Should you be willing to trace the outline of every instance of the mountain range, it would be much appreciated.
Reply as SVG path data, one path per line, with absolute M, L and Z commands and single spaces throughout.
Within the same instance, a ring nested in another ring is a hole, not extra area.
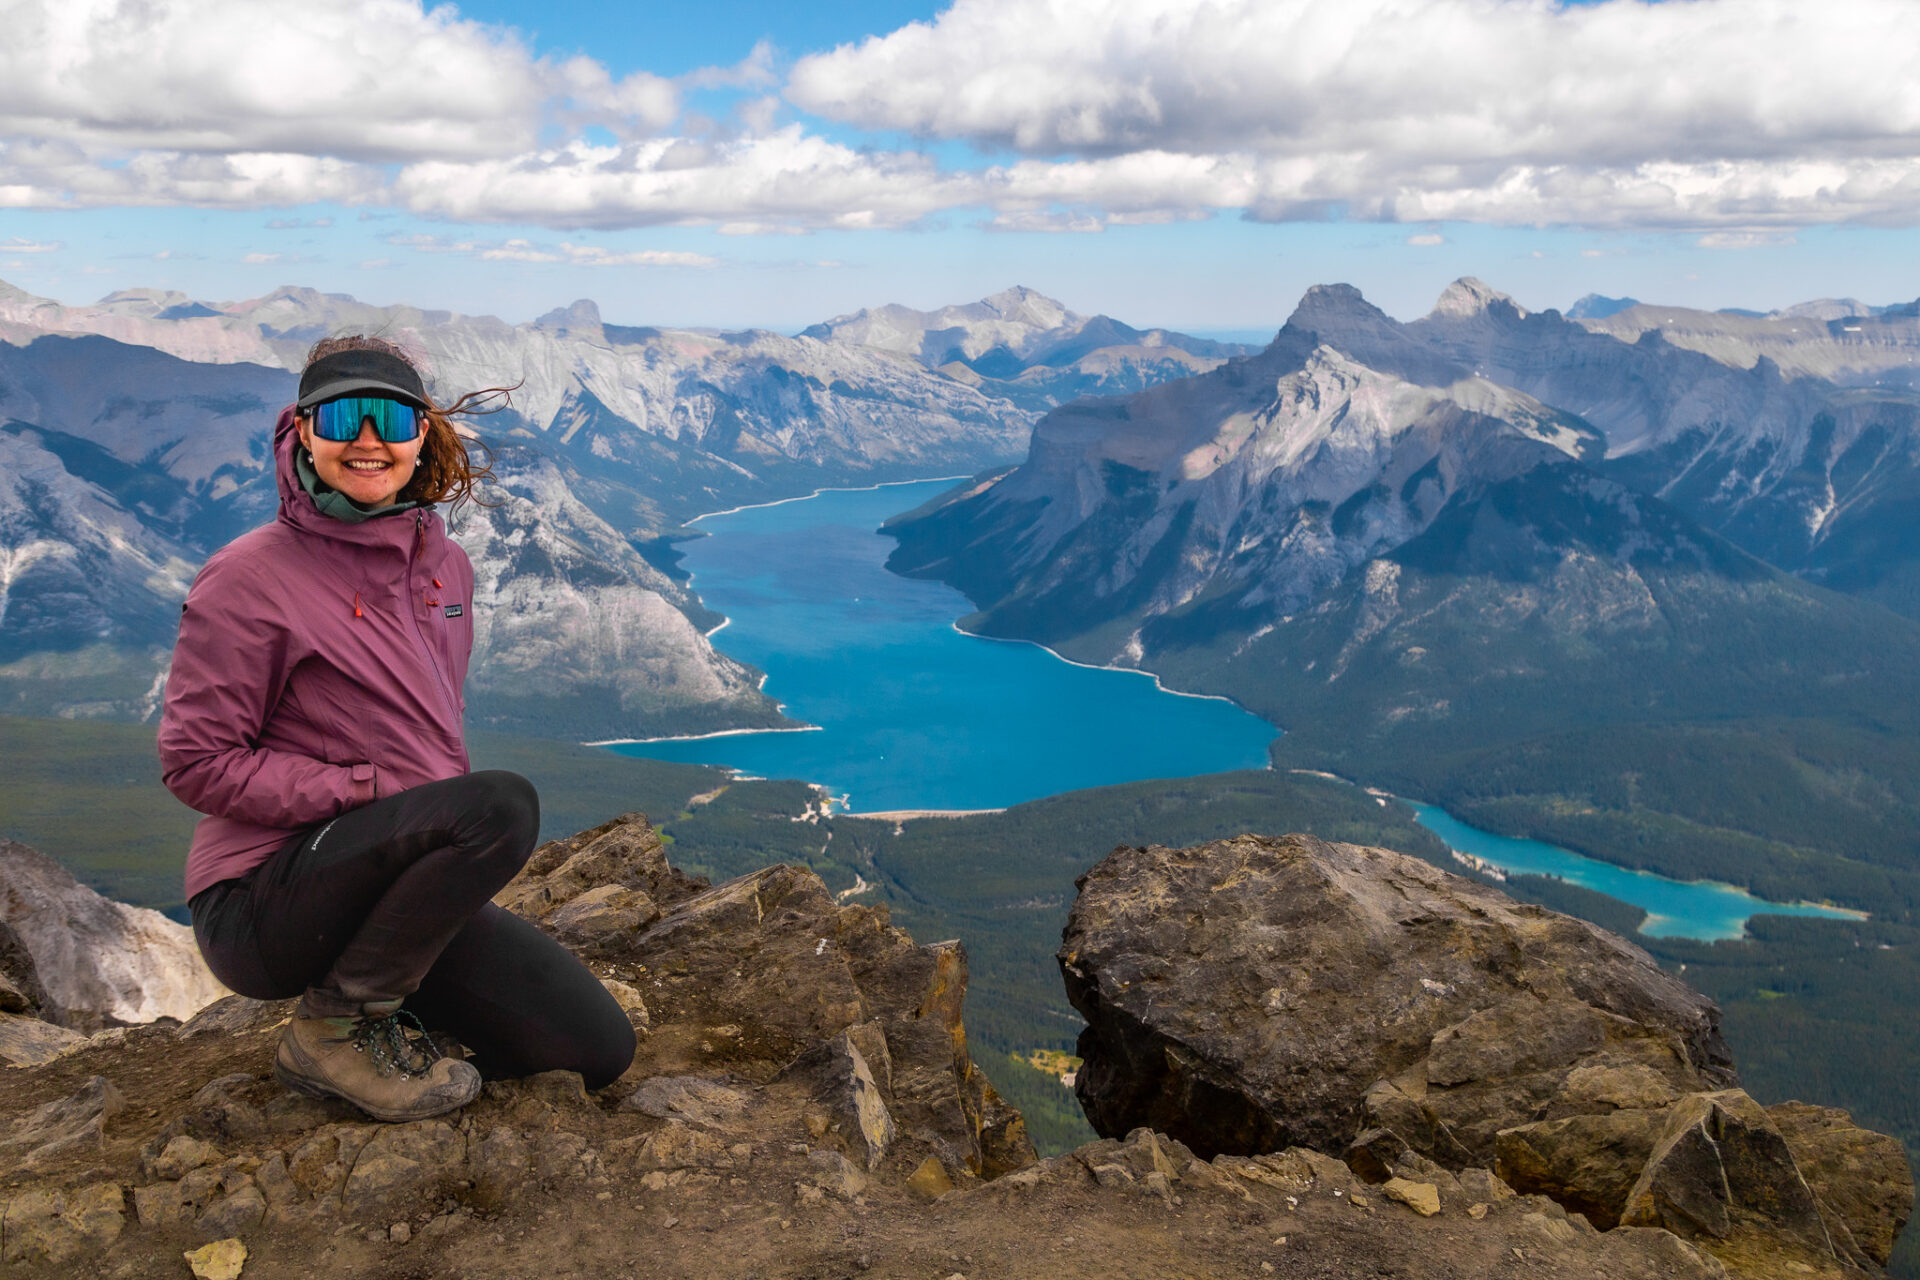
M 1644 330 L 1630 342 L 1583 322 L 1526 310 L 1476 280 L 1460 280 L 1426 317 L 1400 324 L 1345 285 L 1310 289 L 1269 348 L 1191 379 L 1060 407 L 1037 423 L 1029 459 L 894 521 L 896 571 L 953 582 L 977 604 L 968 628 L 1047 643 L 1076 660 L 1150 669 L 1178 687 L 1228 695 L 1287 729 L 1275 757 L 1437 802 L 1473 821 L 1677 875 L 1728 878 L 1769 896 L 1837 898 L 1905 917 L 1919 904 L 1920 634 L 1911 586 L 1919 564 L 1907 517 L 1920 474 L 1914 391 L 1849 385 L 1758 356 L 1746 368 Z M 1899 308 L 1877 317 L 1903 343 Z
M 521 325 L 286 287 L 247 302 L 212 304 L 174 293 L 132 289 L 74 308 L 0 284 L 0 706 L 17 713 L 145 717 L 154 711 L 180 602 L 197 566 L 212 549 L 272 515 L 276 499 L 266 456 L 269 428 L 313 340 L 342 332 L 380 333 L 416 352 L 437 395 L 510 385 L 510 405 L 480 423 L 496 453 L 500 507 L 465 509 L 453 522 L 481 578 L 471 712 L 482 726 L 592 738 L 700 732 L 783 722 L 754 673 L 713 650 L 703 633 L 717 622 L 688 590 L 670 547 L 698 513 L 804 494 L 818 487 L 961 473 L 1017 459 L 1038 412 L 1088 387 L 1131 388 L 1214 367 L 1241 349 L 1079 315 L 1025 288 L 966 307 L 925 314 L 884 307 L 885 326 L 846 316 L 794 338 L 764 331 L 720 332 L 611 325 L 585 300 Z M 915 315 L 961 355 L 933 368 L 893 340 Z
M 1142 331 L 1106 316 L 1083 317 L 1028 288 L 1016 287 L 975 303 L 922 312 L 894 304 L 835 318 L 802 331 L 801 337 L 862 346 L 902 354 L 963 383 L 1029 408 L 1045 409 L 1081 396 L 1125 394 L 1159 382 L 1206 371 L 1251 349 L 1240 344 L 1215 342 L 1161 329 Z

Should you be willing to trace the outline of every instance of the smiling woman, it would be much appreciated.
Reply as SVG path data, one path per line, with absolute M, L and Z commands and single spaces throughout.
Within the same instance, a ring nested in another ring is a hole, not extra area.
M 344 1099 L 377 1119 L 408 1122 L 462 1106 L 478 1093 L 483 1076 L 573 1070 L 597 1087 L 625 1070 L 636 1042 L 625 1014 L 587 970 L 555 941 L 489 901 L 526 862 L 539 827 L 539 799 L 523 777 L 500 771 L 471 772 L 463 734 L 463 686 L 474 637 L 473 567 L 431 507 L 470 496 L 487 468 L 474 462 L 449 419 L 502 392 L 477 392 L 438 408 L 404 351 L 379 339 L 356 337 L 318 345 L 301 376 L 298 402 L 282 411 L 273 433 L 280 516 L 216 552 L 196 578 L 183 610 L 158 741 L 165 785 L 203 814 L 188 855 L 185 890 L 198 944 L 212 971 L 233 990 L 259 999 L 301 997 L 275 1055 L 275 1077 L 297 1093 Z

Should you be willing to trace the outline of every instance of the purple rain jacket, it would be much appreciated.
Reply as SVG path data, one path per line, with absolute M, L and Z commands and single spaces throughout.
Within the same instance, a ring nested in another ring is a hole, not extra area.
M 182 802 L 207 815 L 197 824 L 186 867 L 187 898 L 216 883 L 245 875 L 299 831 L 371 801 L 470 770 L 462 728 L 464 682 L 472 644 L 473 567 L 431 509 L 418 509 L 351 524 L 321 514 L 293 470 L 299 442 L 290 405 L 274 427 L 274 454 L 280 504 L 278 518 L 235 539 L 208 559 L 187 594 L 157 741 L 165 784 Z

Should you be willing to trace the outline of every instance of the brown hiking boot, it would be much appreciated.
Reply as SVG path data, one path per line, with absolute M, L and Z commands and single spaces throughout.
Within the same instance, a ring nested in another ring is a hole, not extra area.
M 287 1088 L 309 1096 L 342 1098 L 380 1121 L 410 1121 L 437 1115 L 467 1104 L 478 1094 L 482 1084 L 478 1071 L 468 1062 L 441 1055 L 415 1019 L 400 1012 L 398 1000 L 365 1005 L 358 1017 L 292 1018 L 284 1033 L 275 1057 L 275 1077 Z M 402 1023 L 403 1017 L 415 1025 L 412 1033 Z

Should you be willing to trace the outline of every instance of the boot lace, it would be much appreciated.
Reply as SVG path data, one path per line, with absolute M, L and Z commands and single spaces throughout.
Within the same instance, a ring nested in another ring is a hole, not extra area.
M 364 1016 L 357 1019 L 350 1041 L 356 1049 L 368 1054 L 378 1074 L 384 1077 L 399 1073 L 403 1078 L 424 1075 L 434 1061 L 442 1055 L 417 1017 L 404 1009 L 380 1016 Z

